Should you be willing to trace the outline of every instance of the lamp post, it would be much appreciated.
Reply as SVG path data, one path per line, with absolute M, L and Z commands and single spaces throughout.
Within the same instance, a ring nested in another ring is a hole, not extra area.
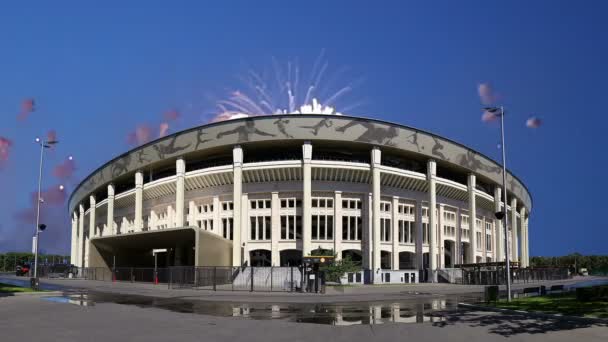
M 34 141 L 40 145 L 40 155 L 39 172 L 38 185 L 37 202 L 36 225 L 35 232 L 34 271 L 33 277 L 30 281 L 33 289 L 38 289 L 38 277 L 37 273 L 38 259 L 39 233 L 46 228 L 46 225 L 40 225 L 40 205 L 42 201 L 41 194 L 42 175 L 44 148 L 51 148 L 53 145 L 58 143 L 58 141 L 52 140 L 47 140 L 36 138 Z
M 504 232 L 504 243 L 506 267 L 506 281 L 507 299 L 510 303 L 512 297 L 511 294 L 511 280 L 508 237 L 508 216 L 506 211 L 507 201 L 506 172 L 506 156 L 504 130 L 504 106 L 498 107 L 489 107 L 485 108 L 486 113 L 489 113 L 495 117 L 500 116 L 501 138 L 502 162 L 503 173 L 502 171 L 503 179 L 503 199 L 504 207 L 498 212 L 494 214 L 498 220 L 503 220 Z M 515 208 L 511 209 L 515 211 Z

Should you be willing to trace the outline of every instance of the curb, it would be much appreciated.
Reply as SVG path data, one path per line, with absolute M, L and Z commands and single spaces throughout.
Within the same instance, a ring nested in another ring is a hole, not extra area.
M 581 322 L 592 323 L 597 323 L 608 324 L 608 319 L 606 318 L 578 317 L 580 316 L 570 316 L 558 314 L 552 314 L 519 310 L 508 309 L 491 307 L 480 305 L 471 304 L 463 303 L 458 303 L 458 307 L 470 309 L 474 309 L 482 311 L 497 312 L 511 314 L 515 314 L 524 316 L 528 316 L 540 318 L 545 318 L 561 320 L 577 321 Z
M 38 292 L 12 292 L 0 293 L 0 297 L 10 297 L 29 296 L 54 296 L 61 295 L 64 293 L 60 291 L 40 291 Z

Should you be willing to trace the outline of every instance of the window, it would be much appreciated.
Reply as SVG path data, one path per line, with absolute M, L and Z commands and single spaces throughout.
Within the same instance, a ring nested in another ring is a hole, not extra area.
M 205 230 L 212 231 L 213 229 L 213 220 L 211 219 L 204 219 L 202 220 L 197 220 L 197 226 L 202 229 Z
M 205 213 L 212 213 L 213 211 L 213 204 L 203 204 L 205 205 L 201 205 L 198 207 L 199 211 L 200 214 Z
M 271 200 L 250 200 L 250 208 L 253 209 L 271 209 Z
M 312 199 L 312 208 L 326 208 L 328 209 L 333 208 L 333 199 L 329 198 L 319 198 L 315 197 L 313 198 Z
M 227 218 L 222 218 L 222 235 L 225 239 L 232 240 L 233 240 L 234 231 L 233 226 L 233 218 L 229 218 L 225 217 Z
M 380 203 L 380 211 L 383 212 L 390 212 L 391 203 L 389 202 L 384 202 L 384 201 Z
M 391 219 L 387 218 L 380 218 L 381 232 L 380 237 L 380 241 L 389 242 L 391 241 Z
M 356 209 L 360 210 L 362 206 L 361 204 L 361 200 L 359 199 L 343 199 L 342 202 L 342 209 Z
M 271 240 L 271 216 L 250 216 L 250 240 Z
M 486 234 L 486 251 L 492 251 L 492 239 L 491 234 Z
M 422 223 L 423 231 L 423 242 L 424 244 L 428 244 L 429 242 L 429 223 L 424 222 Z
M 225 201 L 227 202 L 222 202 L 222 210 L 225 211 L 232 211 L 234 210 L 233 203 L 232 201 Z
M 482 233 L 480 232 L 476 232 L 476 247 L 478 250 L 482 250 L 483 243 L 482 240 Z
M 301 229 L 302 225 L 301 223 L 302 217 L 297 215 L 296 208 L 301 205 L 301 201 L 294 198 L 281 198 L 280 203 L 280 223 L 281 231 L 280 240 L 292 240 L 301 239 Z
M 415 215 L 415 210 L 413 205 L 401 204 L 399 204 L 398 207 L 398 212 L 399 214 L 408 215 Z
M 399 220 L 398 222 L 399 234 L 399 242 L 402 243 L 414 243 L 415 241 L 415 233 L 414 222 L 410 221 L 403 220 Z
M 360 241 L 362 237 L 362 218 L 359 216 L 342 216 L 342 239 L 348 241 Z
M 316 215 L 312 214 L 311 231 L 311 240 L 333 240 L 333 215 Z

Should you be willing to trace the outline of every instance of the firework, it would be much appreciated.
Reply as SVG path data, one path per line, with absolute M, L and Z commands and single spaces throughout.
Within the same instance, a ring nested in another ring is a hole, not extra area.
M 336 77 L 332 75 L 327 75 L 328 63 L 324 59 L 323 51 L 313 65 L 311 71 L 304 80 L 297 60 L 282 66 L 273 58 L 272 62 L 272 74 L 260 73 L 250 70 L 241 80 L 244 85 L 244 90 L 238 90 L 231 92 L 227 99 L 217 101 L 218 112 L 211 122 L 221 121 L 243 117 L 274 114 L 340 114 L 334 106 L 352 92 L 354 85 L 350 84 L 340 87 L 336 87 L 332 90 L 330 86 Z M 356 106 L 348 106 L 352 109 Z
M 163 113 L 163 119 L 167 121 L 172 121 L 176 120 L 180 117 L 180 113 L 175 109 L 171 109 Z
M 163 137 L 166 136 L 169 129 L 169 124 L 166 122 L 164 122 L 160 124 L 159 131 L 159 137 Z
M 53 174 L 56 178 L 64 180 L 72 178 L 76 170 L 76 165 L 74 160 L 72 156 L 68 156 L 62 163 L 56 166 L 53 170 Z
M 134 131 L 129 133 L 127 136 L 127 143 L 131 145 L 140 145 L 146 143 L 151 140 L 152 131 L 148 125 L 142 124 L 136 127 Z

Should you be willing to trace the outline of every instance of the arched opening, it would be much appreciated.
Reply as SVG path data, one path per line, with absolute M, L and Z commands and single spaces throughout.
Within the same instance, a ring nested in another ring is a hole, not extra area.
M 362 266 L 362 255 L 361 251 L 357 250 L 351 250 L 346 250 L 342 251 L 342 259 L 344 259 L 348 257 L 356 264 L 360 266 L 361 264 Z
M 263 267 L 271 266 L 271 251 L 267 250 L 263 250 L 259 249 L 261 250 L 254 250 L 250 251 L 250 265 L 252 266 Z
M 415 254 L 410 252 L 400 252 L 399 255 L 399 269 L 415 269 L 417 268 Z
M 380 268 L 383 269 L 390 270 L 391 268 L 391 252 L 385 251 L 381 251 L 380 257 L 381 256 L 380 264 Z
M 300 266 L 302 262 L 302 251 L 294 249 L 287 249 L 289 250 L 284 250 L 280 251 L 280 266 L 284 267 L 289 266 Z

